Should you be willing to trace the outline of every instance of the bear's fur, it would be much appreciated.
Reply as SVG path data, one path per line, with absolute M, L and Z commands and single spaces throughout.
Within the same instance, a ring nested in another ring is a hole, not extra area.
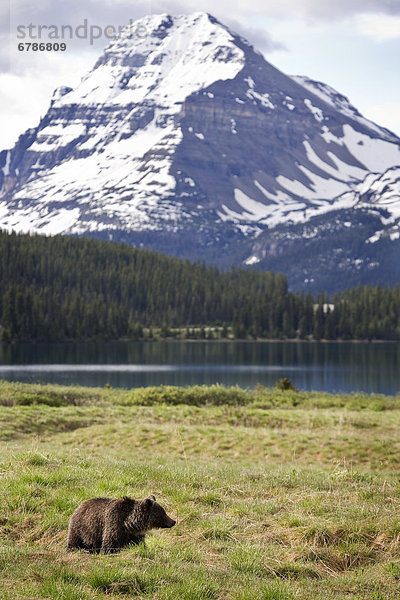
M 68 534 L 67 549 L 85 549 L 91 552 L 102 552 L 106 553 L 117 552 L 123 547 L 131 543 L 137 544 L 144 541 L 146 532 L 153 528 L 172 528 L 176 522 L 167 515 L 163 507 L 156 502 L 154 495 L 142 500 L 136 500 L 126 497 L 120 499 L 102 498 L 94 498 L 84 501 L 74 512 L 70 520 Z

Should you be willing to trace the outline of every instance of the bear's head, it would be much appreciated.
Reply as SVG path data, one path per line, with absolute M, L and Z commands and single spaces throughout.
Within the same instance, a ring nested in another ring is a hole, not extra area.
M 157 503 L 155 497 L 151 495 L 143 501 L 144 508 L 148 516 L 149 528 L 169 528 L 173 527 L 176 523 L 176 521 L 169 517 L 163 507 Z

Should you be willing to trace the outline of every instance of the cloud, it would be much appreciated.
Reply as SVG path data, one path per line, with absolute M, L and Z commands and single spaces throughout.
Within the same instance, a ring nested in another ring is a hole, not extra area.
M 10 18 L 10 28 L 3 19 L 3 33 L 6 29 L 12 38 L 17 41 L 18 27 L 24 27 L 26 32 L 31 23 L 34 27 L 34 35 L 38 35 L 39 26 L 43 27 L 42 34 L 46 37 L 45 27 L 53 26 L 60 30 L 62 26 L 71 27 L 74 32 L 77 27 L 87 23 L 88 27 L 97 27 L 103 30 L 110 25 L 117 29 L 126 25 L 130 20 L 134 21 L 150 12 L 150 3 L 146 0 L 139 0 L 134 3 L 127 0 L 112 2 L 108 0 L 73 0 L 57 3 L 46 0 L 36 0 L 35 5 L 27 4 L 25 0 L 13 0 Z M 76 39 L 67 40 L 70 48 L 81 46 L 85 43 L 89 45 L 89 40 Z M 109 39 L 103 34 L 93 45 L 101 48 L 105 46 Z
M 11 147 L 17 139 L 26 129 L 37 126 L 41 117 L 47 112 L 54 89 L 59 86 L 64 85 L 74 87 L 78 84 L 80 79 L 93 65 L 96 59 L 96 52 L 92 55 L 89 53 L 79 56 L 56 53 L 40 56 L 36 53 L 31 53 L 30 60 L 25 64 L 25 68 L 16 69 L 12 63 L 12 72 L 6 72 L 0 73 L 0 150 Z
M 211 13 L 224 22 L 234 19 L 242 21 L 243 18 L 261 16 L 266 17 L 289 18 L 299 18 L 317 21 L 339 20 L 360 14 L 371 13 L 378 13 L 390 15 L 400 15 L 400 5 L 399 0 L 275 0 L 262 0 L 221 0 L 217 3 L 209 0 L 187 0 L 183 3 L 175 0 L 175 3 L 159 1 L 152 2 L 153 12 L 169 12 L 173 14 L 180 12 L 206 11 Z
M 278 40 L 275 39 L 267 30 L 255 27 L 248 26 L 233 19 L 226 19 L 224 22 L 232 31 L 238 34 L 250 42 L 256 49 L 267 53 L 279 50 L 287 50 L 287 46 Z
M 400 3 L 396 0 L 297 0 L 283 0 L 275 1 L 273 0 L 267 10 L 276 10 L 276 16 L 283 17 L 284 13 L 293 17 L 298 17 L 310 20 L 339 20 L 361 14 L 370 13 L 380 13 L 390 15 L 400 15 Z
M 9 28 L 9 21 L 13 30 L 17 25 L 33 23 L 50 24 L 66 24 L 77 25 L 85 19 L 104 27 L 109 24 L 124 25 L 131 19 L 135 20 L 147 14 L 165 12 L 172 14 L 187 13 L 198 11 L 210 12 L 223 22 L 230 22 L 234 21 L 242 23 L 246 19 L 257 16 L 287 18 L 301 18 L 315 20 L 340 19 L 362 14 L 379 14 L 391 16 L 400 15 L 400 0 L 326 0 L 254 0 L 221 0 L 217 3 L 210 0 L 168 0 L 136 0 L 133 4 L 132 0 L 68 0 L 64 2 L 55 2 L 51 0 L 36 0 L 34 4 L 29 0 L 13 0 L 9 10 L 7 2 L 1 3 L 0 10 L 0 31 L 6 32 Z
M 357 17 L 357 28 L 360 33 L 371 38 L 375 41 L 380 42 L 384 42 L 388 40 L 396 39 L 400 38 L 400 16 L 376 15 L 369 14 L 367 15 L 361 15 Z
M 134 3 L 128 0 L 115 1 L 107 0 L 70 0 L 58 3 L 48 0 L 38 0 L 33 4 L 24 0 L 13 0 L 11 11 L 11 27 L 21 23 L 65 24 L 78 25 L 85 18 L 100 25 L 115 24 L 123 25 L 131 18 L 136 19 L 150 12 L 150 2 L 146 0 L 138 0 Z
M 19 135 L 28 129 L 37 125 L 40 117 L 48 106 L 51 94 L 46 88 L 42 79 L 32 76 L 22 77 L 6 73 L 0 74 L 0 85 L 2 92 L 0 96 L 0 128 L 1 132 L 0 145 L 0 150 L 11 147 Z M 29 104 L 27 107 L 26 98 L 29 89 Z

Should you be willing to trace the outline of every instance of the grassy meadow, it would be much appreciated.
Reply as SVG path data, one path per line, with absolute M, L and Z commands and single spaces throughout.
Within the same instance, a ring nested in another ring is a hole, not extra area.
M 393 600 L 400 597 L 400 399 L 374 395 L 335 395 L 273 390 L 258 386 L 251 391 L 219 386 L 182 388 L 165 387 L 128 390 L 98 389 L 0 382 L 0 600 L 88 600 L 136 598 L 159 600 L 339 600 Z M 171 530 L 157 530 L 147 536 L 146 545 L 129 547 L 114 555 L 92 555 L 83 551 L 65 552 L 69 516 L 82 500 L 98 495 L 144 497 L 152 493 L 178 523 Z

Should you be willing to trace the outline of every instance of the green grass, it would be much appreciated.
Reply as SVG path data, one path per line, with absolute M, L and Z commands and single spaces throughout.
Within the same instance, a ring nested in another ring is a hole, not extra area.
M 398 597 L 400 582 L 400 442 L 400 398 L 357 394 L 339 395 L 272 390 L 258 386 L 253 392 L 219 386 L 183 388 L 167 387 L 123 390 L 31 385 L 0 382 L 0 597 L 5 600 L 39 599 L 78 600 L 137 598 L 160 600 L 184 599 L 281 600 L 391 599 Z M 144 497 L 152 492 L 178 522 L 172 530 L 158 530 L 147 536 L 146 546 L 128 547 L 116 555 L 93 555 L 83 552 L 66 553 L 65 548 L 69 516 L 82 500 L 98 495 Z

